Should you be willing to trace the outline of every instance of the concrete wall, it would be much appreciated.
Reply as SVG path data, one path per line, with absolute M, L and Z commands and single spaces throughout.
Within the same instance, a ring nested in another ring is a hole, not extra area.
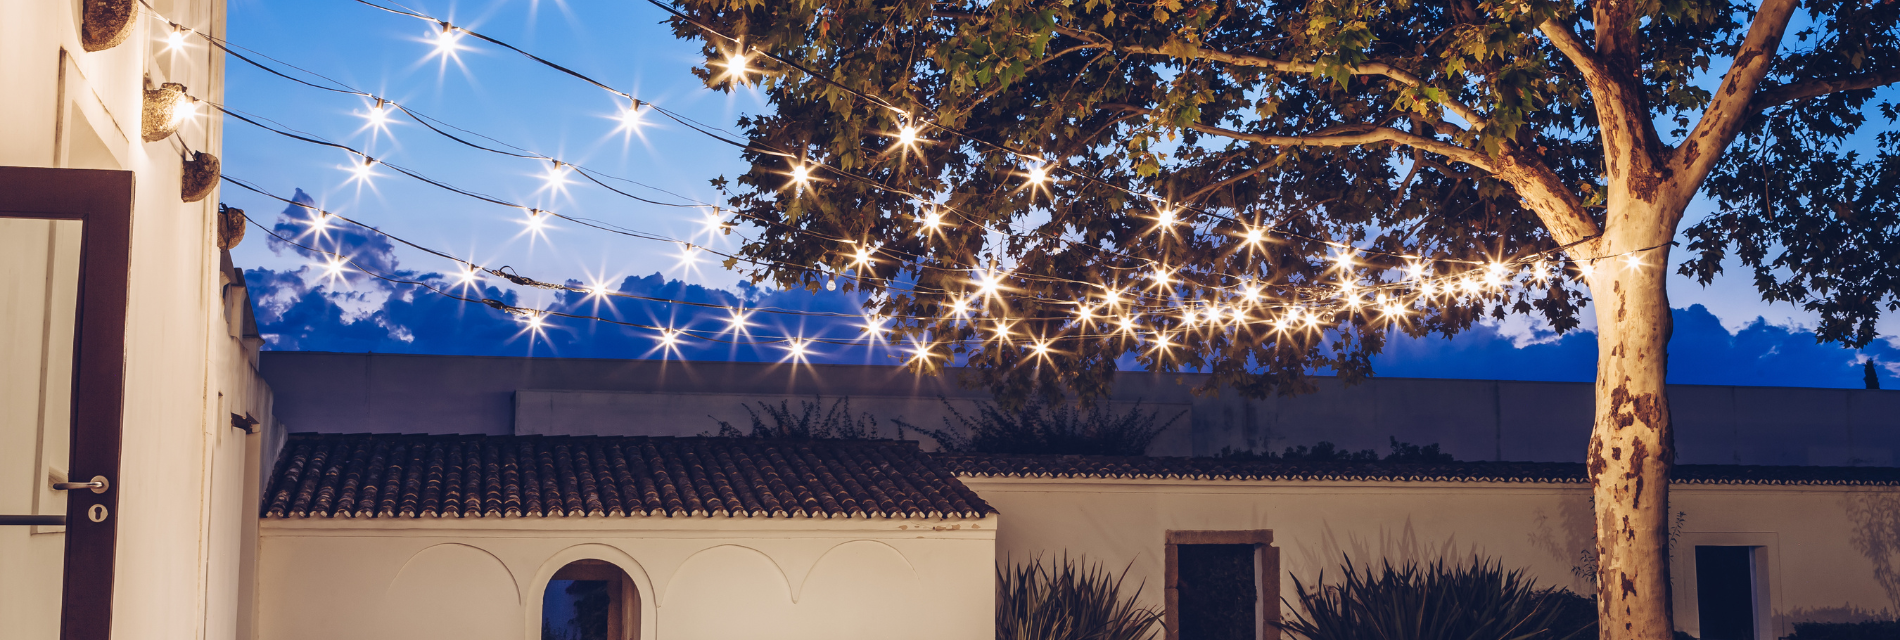
M 264 521 L 260 570 L 262 637 L 283 640 L 458 638 L 464 640 L 539 639 L 542 597 L 554 572 L 573 560 L 608 560 L 628 573 L 639 596 L 640 639 L 682 640 L 748 638 L 868 640 L 888 638 L 963 639 L 993 636 L 996 518 L 972 521 L 878 519 L 655 518 L 301 519 Z
M 851 396 L 854 412 L 870 412 L 888 427 L 891 417 L 934 428 L 942 425 L 941 395 L 965 406 L 988 395 L 958 387 L 952 377 L 916 376 L 891 367 L 529 358 L 270 352 L 263 354 L 263 373 L 281 392 L 279 415 L 293 430 L 335 432 L 644 434 L 689 435 L 718 429 L 715 418 L 746 425 L 742 404 L 757 401 Z M 1117 379 L 1114 400 L 1125 403 L 1140 400 L 1167 417 L 1189 410 L 1148 452 L 1153 455 L 1210 455 L 1229 447 L 1241 450 L 1275 450 L 1327 440 L 1349 448 L 1387 450 L 1389 437 L 1418 444 L 1438 443 L 1461 460 L 1582 461 L 1592 414 L 1591 385 L 1574 383 L 1382 378 L 1351 387 L 1323 378 L 1316 394 L 1245 401 L 1231 393 L 1202 398 L 1190 393 L 1201 377 L 1130 372 Z M 1891 466 L 1900 447 L 1900 391 L 1672 385 L 1670 389 L 1680 463 Z
M 1593 546 L 1588 488 L 1582 485 L 1501 483 L 1112 481 L 965 478 L 965 483 L 1008 517 L 997 538 L 997 557 L 1019 559 L 1081 553 L 1114 569 L 1129 566 L 1126 585 L 1141 585 L 1144 603 L 1161 608 L 1165 570 L 1164 537 L 1167 530 L 1271 530 L 1282 557 L 1282 595 L 1294 600 L 1294 578 L 1312 586 L 1323 571 L 1337 577 L 1342 556 L 1362 566 L 1384 560 L 1463 559 L 1475 553 L 1501 560 L 1505 568 L 1525 568 L 1541 584 L 1591 592 L 1586 552 Z M 1671 492 L 1672 508 L 1683 515 L 1672 566 L 1678 628 L 1699 635 L 1693 587 L 1693 552 L 1680 551 L 1701 544 L 1760 546 L 1767 565 L 1761 576 L 1769 596 L 1761 640 L 1772 640 L 1791 632 L 1791 621 L 1867 619 L 1900 613 L 1900 536 L 1892 525 L 1900 516 L 1900 488 L 1879 488 L 1713 485 L 1676 485 Z
M 248 301 L 243 288 L 222 269 L 212 227 L 219 196 L 188 204 L 179 199 L 183 149 L 220 153 L 221 127 L 216 117 L 199 117 L 168 139 L 145 144 L 140 137 L 141 100 L 147 83 L 179 82 L 198 98 L 223 102 L 223 59 L 194 37 L 183 52 L 165 52 L 166 23 L 147 12 L 129 41 L 106 51 L 85 53 L 78 37 L 80 0 L 0 0 L 0 165 L 123 170 L 135 172 L 122 469 L 112 488 L 120 493 L 115 593 L 92 606 L 111 607 L 117 637 L 189 640 L 246 637 L 247 581 L 244 566 L 254 560 L 245 518 L 255 512 L 254 482 L 267 435 L 249 436 L 231 426 L 230 414 L 252 414 L 266 433 L 273 429 L 269 390 L 256 374 L 256 337 L 245 332 Z M 77 231 L 44 223 L 10 222 L 0 234 L 0 389 L 0 514 L 61 513 L 64 499 L 46 484 L 64 473 L 69 420 L 64 405 L 70 373 L 71 275 L 60 275 L 76 249 Z M 23 638 L 57 638 L 63 534 L 57 528 L 0 527 L 0 636 Z M 198 31 L 223 36 L 226 5 L 220 0 L 150 0 L 159 15 Z

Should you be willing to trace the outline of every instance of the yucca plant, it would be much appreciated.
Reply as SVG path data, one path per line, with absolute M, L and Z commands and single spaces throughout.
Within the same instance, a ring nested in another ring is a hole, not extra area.
M 1396 565 L 1385 561 L 1381 570 L 1359 569 L 1348 559 L 1343 566 L 1343 581 L 1337 584 L 1319 584 L 1310 588 L 1295 578 L 1298 606 L 1292 618 L 1278 626 L 1310 640 L 1580 640 L 1596 636 L 1596 615 L 1594 601 L 1559 588 L 1540 588 L 1521 570 L 1504 571 L 1496 560 L 1473 557 L 1469 563 L 1453 565 L 1440 560 L 1424 566 L 1410 560 Z
M 814 396 L 811 401 L 801 401 L 800 409 L 794 410 L 783 400 L 775 406 L 761 400 L 756 411 L 749 405 L 739 405 L 750 414 L 751 427 L 748 432 L 722 420 L 714 419 L 720 426 L 719 437 L 778 439 L 828 439 L 859 440 L 880 438 L 876 419 L 870 414 L 852 415 L 848 396 L 835 399 L 827 409 L 821 396 Z M 902 438 L 901 427 L 897 437 Z
M 1122 586 L 1126 571 L 1116 575 L 1101 566 L 1064 555 L 1060 560 L 1045 564 L 1040 559 L 1024 564 L 999 565 L 997 571 L 996 640 L 1148 640 L 1161 628 L 1161 613 L 1138 604 L 1142 586 L 1137 584 L 1132 594 L 1122 595 Z

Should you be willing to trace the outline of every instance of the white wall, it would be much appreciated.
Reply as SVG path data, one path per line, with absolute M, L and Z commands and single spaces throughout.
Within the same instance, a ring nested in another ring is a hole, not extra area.
M 244 609 L 245 518 L 255 512 L 255 497 L 245 497 L 245 479 L 254 476 L 257 439 L 231 427 L 230 413 L 251 413 L 272 430 L 270 391 L 256 375 L 255 339 L 242 335 L 243 288 L 226 288 L 212 229 L 218 194 L 188 205 L 179 199 L 183 149 L 220 153 L 221 129 L 216 117 L 199 117 L 168 139 L 146 144 L 139 138 L 142 94 L 148 83 L 179 82 L 195 97 L 223 102 L 223 60 L 194 37 L 183 52 L 166 52 L 162 39 L 170 28 L 148 12 L 130 40 L 110 50 L 88 53 L 79 45 L 79 0 L 0 0 L 0 150 L 0 165 L 123 170 L 135 172 L 122 469 L 112 487 L 120 492 L 116 586 L 111 601 L 116 637 L 191 640 L 248 637 L 238 624 Z M 0 633 L 9 638 L 56 638 L 62 533 L 0 526 Z M 58 513 L 60 498 L 44 484 L 65 466 L 66 416 L 6 412 L 0 419 L 0 513 Z M 9 282 L 5 312 L 0 312 L 0 370 L 4 370 L 5 404 L 55 388 L 71 374 L 60 354 L 71 338 L 47 333 L 48 299 L 29 290 L 47 283 Z M 150 0 L 163 17 L 204 33 L 224 34 L 223 0 Z M 46 232 L 16 233 L 0 230 L 0 272 L 32 276 L 33 254 L 16 252 L 15 244 L 47 246 Z
M 1127 585 L 1144 584 L 1143 601 L 1161 608 L 1165 573 L 1164 531 L 1272 529 L 1284 572 L 1281 594 L 1294 600 L 1294 578 L 1312 586 L 1322 570 L 1336 576 L 1343 556 L 1362 566 L 1383 559 L 1466 558 L 1473 552 L 1500 559 L 1506 568 L 1526 568 L 1541 584 L 1591 592 L 1584 552 L 1594 546 L 1588 489 L 1582 485 L 1512 483 L 1115 481 L 962 478 L 964 482 L 1009 518 L 998 534 L 998 560 L 1081 553 L 1117 569 L 1129 565 Z M 1823 486 L 1677 485 L 1672 492 L 1672 510 L 1682 513 L 1678 549 L 1703 544 L 1761 545 L 1770 563 L 1763 575 L 1770 592 L 1771 639 L 1791 632 L 1788 622 L 1815 619 L 1846 619 L 1900 610 L 1900 487 L 1864 488 Z M 1678 627 L 1693 633 L 1699 630 L 1692 598 L 1692 572 L 1678 552 L 1675 571 Z
M 560 567 L 579 559 L 606 560 L 629 574 L 640 597 L 640 638 L 674 640 L 750 638 L 821 639 L 963 639 L 993 636 L 995 517 L 980 520 L 614 517 L 610 518 L 279 519 L 263 520 L 259 572 L 261 637 L 284 640 L 455 638 L 467 640 L 533 640 L 539 637 L 541 604 L 547 582 Z

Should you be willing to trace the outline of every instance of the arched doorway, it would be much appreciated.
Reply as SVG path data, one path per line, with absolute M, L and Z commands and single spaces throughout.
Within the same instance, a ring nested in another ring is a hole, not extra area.
M 640 601 L 637 590 L 629 576 L 615 564 L 599 560 L 584 559 L 565 565 L 554 574 L 543 593 L 541 633 L 542 640 L 635 640 L 638 636 Z

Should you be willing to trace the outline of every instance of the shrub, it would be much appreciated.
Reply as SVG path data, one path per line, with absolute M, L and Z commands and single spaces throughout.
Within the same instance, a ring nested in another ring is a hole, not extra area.
M 877 422 L 868 412 L 857 417 L 851 414 L 848 397 L 839 398 L 826 409 L 820 396 L 814 396 L 813 401 L 801 401 L 801 408 L 795 412 L 789 406 L 789 401 L 782 401 L 776 406 L 760 401 L 756 412 L 750 405 L 741 405 L 750 415 L 751 429 L 745 432 L 727 422 L 718 420 L 720 437 L 785 439 L 837 439 L 858 440 L 879 438 Z
M 1795 632 L 1782 640 L 1890 640 L 1900 637 L 1900 621 L 1863 621 L 1865 622 L 1835 623 L 1800 622 L 1792 624 Z
M 1120 593 L 1125 574 L 1112 574 L 1098 564 L 1090 564 L 1066 556 L 1045 566 L 1040 560 L 997 568 L 996 640 L 1148 640 L 1161 628 L 1161 612 L 1137 605 L 1141 586 L 1125 597 Z
M 1296 594 L 1303 611 L 1278 626 L 1311 640 L 1582 640 L 1596 636 L 1596 614 L 1594 600 L 1561 589 L 1539 588 L 1520 570 L 1504 571 L 1497 561 L 1473 557 L 1469 564 L 1451 566 L 1441 560 L 1425 566 L 1410 561 L 1395 565 L 1386 561 L 1380 571 L 1357 569 L 1349 560 L 1345 563 L 1343 581 L 1335 585 L 1316 584 L 1311 590 L 1296 579 Z
M 1282 455 L 1269 452 L 1238 451 L 1225 447 L 1215 457 L 1225 459 L 1245 461 L 1270 460 L 1338 462 L 1378 462 L 1425 463 L 1456 462 L 1455 458 L 1450 454 L 1442 452 L 1436 443 L 1424 446 L 1397 441 L 1395 437 L 1389 437 L 1391 452 L 1382 457 L 1373 448 L 1355 452 L 1339 448 L 1331 442 L 1322 441 L 1311 447 L 1304 446 L 1288 447 Z
M 1125 412 L 1112 412 L 1105 403 L 1082 409 L 1066 405 L 1049 406 L 1032 401 L 1019 411 L 1009 411 L 987 402 L 978 402 L 976 417 L 966 417 L 945 399 L 941 399 L 952 417 L 944 417 L 945 429 L 931 430 L 895 420 L 900 427 L 912 429 L 933 437 L 943 451 L 961 453 L 1049 454 L 1142 456 L 1158 434 L 1180 418 L 1185 412 L 1157 425 L 1158 411 L 1143 413 L 1139 402 Z

